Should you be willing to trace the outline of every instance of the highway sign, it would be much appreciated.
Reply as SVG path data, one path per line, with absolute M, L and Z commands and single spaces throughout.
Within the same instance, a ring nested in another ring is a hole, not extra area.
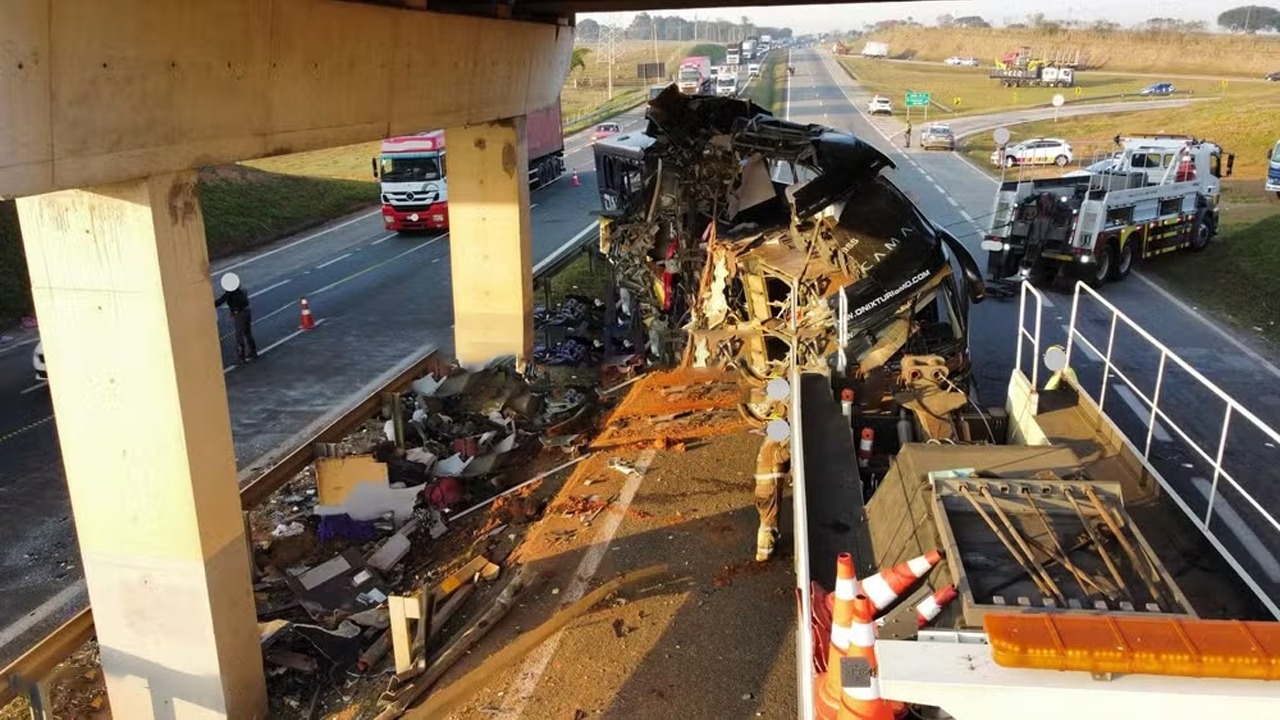
M 1083 92 L 1083 88 L 1079 86 L 1075 87 L 1074 91 L 1077 96 L 1081 95 Z
M 993 138 L 997 146 L 1003 146 L 1010 140 L 1010 132 L 1005 128 L 1001 127 L 996 129 L 993 133 Z
M 1054 107 L 1061 107 L 1065 102 L 1065 97 L 1059 93 L 1054 95 L 1052 99 L 1052 103 Z
M 926 107 L 930 104 L 931 98 L 930 93 L 924 92 L 917 92 L 907 91 L 905 94 L 905 107 Z
M 957 96 L 953 97 L 952 102 L 954 106 L 960 106 L 962 103 L 962 99 L 960 96 Z

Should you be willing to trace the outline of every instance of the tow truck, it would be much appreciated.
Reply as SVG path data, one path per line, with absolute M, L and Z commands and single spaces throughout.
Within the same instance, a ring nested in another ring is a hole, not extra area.
M 1102 171 L 1036 180 L 1016 179 L 1002 183 L 996 194 L 989 230 L 980 247 L 988 253 L 988 272 L 993 281 L 1020 278 L 1042 283 L 1060 277 L 1080 278 L 1095 287 L 1127 277 L 1135 261 L 1180 250 L 1200 251 L 1207 247 L 1218 229 L 1221 177 L 1231 174 L 1235 158 L 1215 143 L 1184 135 L 1119 135 L 1114 140 L 1124 149 L 1111 165 Z

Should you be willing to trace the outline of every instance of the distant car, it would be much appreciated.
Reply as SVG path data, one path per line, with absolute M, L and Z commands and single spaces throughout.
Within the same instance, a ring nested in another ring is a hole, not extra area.
M 868 103 L 868 114 L 874 115 L 879 113 L 892 114 L 892 108 L 890 100 L 886 97 L 877 95 Z
M 42 342 L 38 342 L 33 352 L 32 361 L 36 379 L 39 381 L 47 381 L 48 377 L 42 346 Z
M 606 138 L 621 132 L 620 124 L 615 123 L 602 123 L 597 125 L 595 130 L 590 138 L 594 141 Z
M 921 133 L 920 140 L 920 148 L 927 150 L 934 149 L 955 150 L 955 140 L 954 133 L 948 125 L 942 124 L 932 124 L 925 127 Z
M 1276 82 L 1280 81 L 1280 72 L 1273 72 L 1263 77 L 1265 80 L 1271 82 Z
M 990 157 L 992 164 L 1007 167 L 1018 165 L 1055 164 L 1061 167 L 1067 165 L 1073 158 L 1072 148 L 1065 140 L 1054 138 L 1035 138 L 1011 145 L 993 151 Z
M 1149 96 L 1150 95 L 1165 95 L 1175 93 L 1175 88 L 1173 84 L 1168 82 L 1160 82 L 1148 86 L 1139 91 L 1139 95 Z
M 948 58 L 944 61 L 946 65 L 953 66 L 966 66 L 975 67 L 979 65 L 979 61 L 973 57 L 967 57 L 953 56 Z

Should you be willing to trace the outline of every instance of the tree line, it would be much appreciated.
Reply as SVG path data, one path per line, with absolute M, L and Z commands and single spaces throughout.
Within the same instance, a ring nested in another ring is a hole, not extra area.
M 624 31 L 625 38 L 633 40 L 688 41 L 706 41 L 718 43 L 734 43 L 753 36 L 769 35 L 775 38 L 792 38 L 792 29 L 753 25 L 746 16 L 741 16 L 739 23 L 721 19 L 691 20 L 676 16 L 651 15 L 645 12 L 636 14 Z M 594 42 L 600 38 L 600 23 L 591 19 L 585 19 L 577 23 L 575 35 L 579 41 Z
M 1108 20 L 1073 20 L 1048 18 L 1043 12 L 1028 14 L 1023 20 L 1004 19 L 1002 26 L 1009 29 L 1030 29 L 1047 35 L 1070 30 L 1087 30 L 1097 32 L 1129 30 L 1157 33 L 1196 33 L 1209 31 L 1209 22 L 1202 20 L 1187 20 L 1169 17 L 1153 17 L 1130 27 Z M 1219 14 L 1216 19 L 1217 25 L 1227 31 L 1245 33 L 1280 32 L 1280 10 L 1269 6 L 1247 5 L 1229 9 Z M 944 13 L 936 18 L 936 26 L 946 28 L 991 28 L 994 24 L 978 15 L 955 16 Z M 866 25 L 865 31 L 871 33 L 884 31 L 897 27 L 924 27 L 923 23 L 909 16 Z

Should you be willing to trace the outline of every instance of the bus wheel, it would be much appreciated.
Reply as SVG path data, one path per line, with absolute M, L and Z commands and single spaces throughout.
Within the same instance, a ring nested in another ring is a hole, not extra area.
M 1133 251 L 1134 241 L 1130 240 L 1124 244 L 1117 254 L 1116 261 L 1113 268 L 1111 279 L 1117 281 L 1122 280 L 1130 274 L 1132 268 L 1133 258 Z
M 1113 244 L 1108 243 L 1105 249 L 1098 255 L 1094 264 L 1094 271 L 1085 278 L 1088 285 L 1094 288 L 1098 288 L 1105 284 L 1111 274 L 1114 263 L 1115 248 Z
M 1194 236 L 1191 241 L 1190 246 L 1190 250 L 1194 252 L 1200 252 L 1207 248 L 1213 235 L 1213 229 L 1208 219 L 1208 217 L 1200 221 L 1196 228 Z

